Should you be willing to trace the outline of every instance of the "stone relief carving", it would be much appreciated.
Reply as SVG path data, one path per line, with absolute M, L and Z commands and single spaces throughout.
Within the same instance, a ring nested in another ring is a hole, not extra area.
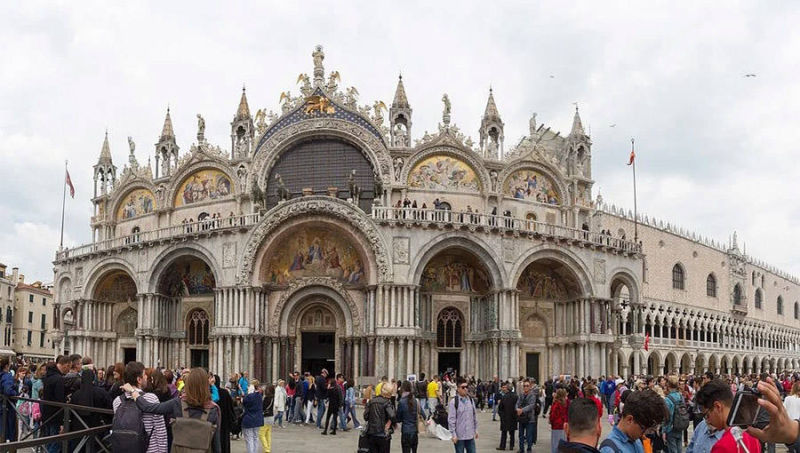
M 222 268 L 231 268 L 235 267 L 236 249 L 236 242 L 231 242 L 223 244 Z
M 291 281 L 288 286 L 283 292 L 270 318 L 270 332 L 280 332 L 280 321 L 284 307 L 293 294 L 305 288 L 313 286 L 321 286 L 326 287 L 336 292 L 346 303 L 349 309 L 351 315 L 354 332 L 360 332 L 360 314 L 358 306 L 347 291 L 342 284 L 335 279 L 327 277 L 306 277 L 297 279 Z
M 410 245 L 410 238 L 406 237 L 393 237 L 393 259 L 395 264 L 409 264 L 409 257 L 410 253 L 409 249 Z
M 509 240 L 505 240 L 507 241 L 503 241 L 503 257 L 504 261 L 508 262 L 512 262 L 515 260 L 517 249 L 513 241 Z
M 254 229 L 245 247 L 240 260 L 240 269 L 237 275 L 237 283 L 246 285 L 251 279 L 257 253 L 266 238 L 276 229 L 290 218 L 303 215 L 316 214 L 342 219 L 354 226 L 365 238 L 375 256 L 379 280 L 386 281 L 390 280 L 389 253 L 377 228 L 369 217 L 351 204 L 345 201 L 329 197 L 316 196 L 293 199 L 280 204 L 267 213 L 262 221 Z
M 602 259 L 594 259 L 594 282 L 601 284 L 606 284 L 606 260 Z

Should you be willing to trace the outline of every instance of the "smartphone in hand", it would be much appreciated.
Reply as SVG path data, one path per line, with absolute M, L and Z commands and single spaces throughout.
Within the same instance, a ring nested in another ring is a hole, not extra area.
M 762 395 L 751 391 L 740 391 L 735 395 L 729 416 L 727 422 L 728 426 L 736 426 L 744 428 L 755 425 L 761 408 L 757 401 Z

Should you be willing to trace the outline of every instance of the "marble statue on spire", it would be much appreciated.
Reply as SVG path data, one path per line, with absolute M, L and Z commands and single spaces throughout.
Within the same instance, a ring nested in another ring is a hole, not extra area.
M 443 123 L 445 127 L 448 127 L 450 123 L 451 105 L 449 98 L 449 96 L 445 93 L 442 98 L 442 101 L 444 105 L 443 112 Z
M 321 45 L 317 45 L 312 55 L 313 60 L 314 64 L 314 86 L 317 87 L 322 86 L 324 82 L 324 70 L 323 61 L 325 56 Z

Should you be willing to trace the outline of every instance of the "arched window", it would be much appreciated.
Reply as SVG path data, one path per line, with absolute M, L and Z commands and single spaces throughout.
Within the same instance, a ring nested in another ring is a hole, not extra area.
M 683 267 L 679 264 L 675 264 L 672 270 L 672 285 L 674 289 L 684 290 L 685 286 L 684 284 L 685 282 L 684 271 Z
M 733 301 L 734 305 L 741 305 L 742 301 L 742 295 L 741 288 L 739 284 L 734 285 L 733 297 Z
M 187 317 L 187 325 L 186 327 L 188 343 L 191 346 L 209 345 L 209 320 L 206 311 L 201 309 L 194 309 Z
M 462 347 L 462 341 L 463 323 L 460 312 L 456 309 L 452 307 L 448 307 L 441 311 L 438 317 L 437 324 L 437 346 L 444 348 L 458 348 Z
M 441 202 L 438 209 L 449 211 L 452 209 L 450 203 L 446 202 Z
M 755 286 L 756 284 L 756 275 L 755 271 L 752 271 L 752 278 L 751 276 L 752 285 Z
M 9 305 L 6 310 L 6 323 L 12 323 L 13 319 L 12 309 Z
M 762 302 L 763 298 L 762 293 L 760 289 L 756 289 L 754 299 L 755 308 L 760 309 L 762 308 Z
M 783 307 L 783 300 L 781 296 L 778 296 L 777 301 L 777 314 L 782 315 L 783 315 L 784 312 Z
M 796 320 L 800 319 L 800 304 L 797 302 L 795 302 L 794 305 L 794 319 Z
M 707 296 L 712 297 L 717 297 L 717 294 L 716 279 L 713 274 L 709 274 L 707 278 Z

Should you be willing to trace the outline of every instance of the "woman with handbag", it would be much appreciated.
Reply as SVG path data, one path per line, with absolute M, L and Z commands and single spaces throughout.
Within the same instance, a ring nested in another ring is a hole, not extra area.
M 403 381 L 401 385 L 401 397 L 398 405 L 397 420 L 401 425 L 401 447 L 403 453 L 416 453 L 418 444 L 419 424 L 423 417 L 418 403 L 412 393 L 411 383 L 408 381 Z

